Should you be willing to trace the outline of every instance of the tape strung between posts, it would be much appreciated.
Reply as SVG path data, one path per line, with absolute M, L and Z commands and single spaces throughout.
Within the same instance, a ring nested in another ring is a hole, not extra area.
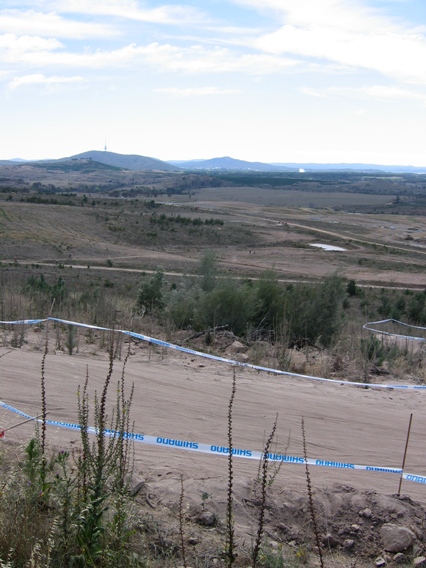
M 390 323 L 394 323 L 403 326 L 425 331 L 426 329 L 425 327 L 417 326 L 405 323 L 391 318 L 392 319 L 379 320 L 381 321 L 368 322 L 363 325 L 363 329 L 382 335 L 386 335 L 392 337 L 405 339 L 409 339 L 422 342 L 426 341 L 426 338 L 400 334 L 397 334 L 377 329 L 371 327 L 369 326 Z
M 395 474 L 402 475 L 403 479 L 422 484 L 426 484 L 426 477 L 408 473 L 403 473 L 401 468 L 360 465 L 349 463 L 310 458 L 305 461 L 304 457 L 298 456 L 291 456 L 284 454 L 268 453 L 268 461 L 296 464 L 307 464 L 313 466 L 319 466 L 337 469 L 353 470 Z M 126 432 L 122 434 L 113 430 L 105 429 L 105 434 L 110 437 L 115 436 L 123 436 L 124 438 L 149 445 L 196 452 L 206 454 L 227 456 L 229 452 L 229 448 L 225 446 L 188 441 L 157 436 L 152 436 L 130 432 Z M 256 460 L 262 460 L 264 457 L 264 453 L 247 449 L 233 448 L 233 453 L 234 457 Z M 58 427 L 71 430 L 80 430 L 81 427 L 77 424 L 51 420 L 46 420 L 47 425 Z M 13 407 L 0 400 L 0 406 L 23 417 L 32 418 L 32 417 Z M 87 430 L 89 434 L 97 434 L 97 430 L 93 427 L 88 427 Z M 43 422 L 39 418 L 37 422 Z
M 126 335 L 139 340 L 188 354 L 244 368 L 249 368 L 254 370 L 267 372 L 275 375 L 288 376 L 315 381 L 336 384 L 343 386 L 352 386 L 385 389 L 414 390 L 426 390 L 426 385 L 403 385 L 372 383 L 366 383 L 354 381 L 345 381 L 334 379 L 330 379 L 284 371 L 237 361 L 209 354 L 174 344 L 158 339 L 134 332 L 125 330 L 115 330 L 103 327 L 50 317 L 43 319 L 24 320 L 12 321 L 0 321 L 0 324 L 20 325 L 32 325 L 50 321 L 91 329 L 103 331 L 112 331 Z

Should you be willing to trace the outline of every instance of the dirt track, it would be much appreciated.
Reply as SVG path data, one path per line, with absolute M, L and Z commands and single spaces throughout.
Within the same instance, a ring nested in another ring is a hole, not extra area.
M 293 378 L 279 377 L 240 368 L 237 372 L 237 391 L 235 400 L 233 425 L 234 447 L 261 450 L 278 412 L 277 443 L 273 451 L 296 456 L 302 456 L 301 417 L 305 418 L 309 457 L 332 461 L 388 467 L 401 466 L 410 412 L 414 415 L 405 471 L 421 475 L 426 474 L 426 418 L 423 411 L 426 391 L 378 390 L 327 384 Z M 170 352 L 149 352 L 148 345 L 135 346 L 126 370 L 126 382 L 136 384 L 132 412 L 135 423 L 135 432 L 208 444 L 227 446 L 227 413 L 233 373 L 227 365 Z M 46 360 L 46 384 L 49 419 L 76 423 L 77 387 L 83 383 L 88 368 L 90 391 L 100 390 L 109 364 L 105 355 L 69 355 L 54 352 L 53 346 Z M 159 448 L 136 443 L 137 472 L 141 475 L 155 475 L 167 484 L 166 474 L 175 480 L 182 472 L 186 478 L 205 482 L 209 479 L 226 487 L 226 457 L 200 454 L 166 447 Z M 41 351 L 0 348 L 1 400 L 31 415 L 40 413 L 40 381 Z M 311 469 L 313 484 L 319 488 L 335 483 L 392 494 L 397 493 L 399 477 L 395 475 L 319 467 Z M 305 487 L 304 467 L 300 465 L 284 464 L 275 482 L 287 488 L 301 489 Z M 79 436 L 74 432 L 49 426 L 48 442 L 68 449 Z M 235 475 L 252 481 L 257 476 L 258 462 L 235 458 Z M 404 481 L 403 493 L 426 504 L 426 486 Z M 8 432 L 4 443 L 27 440 L 33 434 L 33 426 L 29 424 Z M 18 422 L 21 418 L 0 408 L 0 426 L 4 428 Z M 122 365 L 117 361 L 110 391 L 110 404 L 115 402 L 115 383 L 121 375 Z

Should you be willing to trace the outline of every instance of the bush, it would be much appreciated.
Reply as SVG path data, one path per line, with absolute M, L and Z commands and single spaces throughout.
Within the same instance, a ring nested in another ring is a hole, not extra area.
M 177 329 L 184 329 L 196 326 L 196 312 L 204 293 L 202 291 L 198 286 L 188 287 L 184 285 L 178 288 L 171 289 L 169 293 L 165 297 L 165 307 L 163 313 L 163 318 L 167 320 Z
M 411 297 L 408 302 L 407 311 L 408 316 L 411 322 L 417 325 L 426 325 L 426 290 L 421 292 L 414 293 Z
M 290 342 L 297 344 L 301 342 L 313 345 L 317 343 L 325 347 L 329 347 L 339 331 L 343 322 L 343 301 L 345 297 L 345 290 L 343 280 L 336 276 L 326 278 L 321 284 L 294 286 L 288 290 L 286 296 L 284 321 L 286 334 Z
M 323 283 L 312 285 L 291 285 L 285 288 L 280 284 L 272 271 L 265 272 L 257 282 L 228 280 L 215 281 L 214 257 L 206 255 L 204 276 L 201 281 L 200 287 L 191 285 L 172 290 L 166 295 L 161 294 L 161 285 L 155 286 L 154 276 L 139 294 L 139 307 L 149 300 L 153 306 L 161 304 L 163 317 L 168 318 L 176 328 L 186 328 L 190 326 L 198 331 L 219 326 L 225 326 L 236 335 L 241 336 L 250 334 L 252 338 L 264 338 L 285 340 L 290 344 L 308 343 L 313 345 L 317 343 L 325 347 L 331 345 L 343 322 L 343 303 L 346 297 L 345 287 L 342 279 L 334 276 L 325 279 Z M 156 304 L 156 294 L 160 294 L 160 304 Z
M 284 338 L 290 344 L 314 344 L 318 343 L 325 347 L 329 346 L 340 329 L 343 319 L 343 301 L 346 295 L 343 280 L 336 276 L 328 277 L 321 284 L 307 285 L 289 285 L 286 289 L 282 288 L 273 273 L 269 272 L 264 274 L 261 280 L 255 285 L 256 297 L 256 317 L 254 324 L 257 329 L 263 329 L 272 333 L 274 337 Z
M 369 361 L 376 365 L 382 365 L 384 361 L 385 357 L 385 349 L 383 343 L 376 336 L 372 335 L 367 338 L 362 338 L 360 346 L 362 354 L 365 360 Z
M 349 280 L 349 281 L 346 288 L 347 294 L 352 297 L 357 295 L 358 291 L 357 286 L 355 280 Z
M 163 293 L 164 275 L 162 270 L 158 269 L 148 281 L 143 282 L 138 292 L 137 305 L 137 309 L 139 313 L 146 313 L 150 314 L 156 312 L 160 312 L 164 307 Z
M 253 327 L 257 331 L 256 336 L 269 335 L 272 330 L 279 329 L 284 318 L 285 308 L 285 295 L 283 287 L 279 284 L 276 275 L 273 271 L 265 271 L 260 278 L 254 285 L 254 291 L 255 295 L 254 304 L 254 312 L 252 320 Z
M 198 269 L 198 273 L 200 277 L 200 285 L 203 291 L 208 292 L 212 291 L 216 284 L 216 279 L 218 271 L 218 267 L 217 258 L 214 252 L 210 250 L 206 250 L 203 256 L 200 261 Z
M 255 303 L 254 291 L 248 286 L 244 284 L 237 285 L 234 281 L 223 281 L 211 291 L 201 296 L 195 314 L 195 324 L 198 329 L 212 328 L 216 326 L 227 326 L 229 330 L 235 334 L 240 336 L 245 334 L 253 316 Z

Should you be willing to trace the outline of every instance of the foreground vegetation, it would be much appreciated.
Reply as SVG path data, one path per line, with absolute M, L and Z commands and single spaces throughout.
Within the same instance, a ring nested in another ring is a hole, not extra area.
M 112 358 L 101 396 L 94 403 L 94 416 L 90 414 L 87 390 L 88 376 L 78 396 L 78 403 L 80 431 L 80 445 L 75 452 L 48 450 L 46 428 L 46 394 L 44 384 L 44 356 L 41 374 L 42 416 L 40 426 L 36 428 L 36 435 L 26 446 L 22 462 L 12 464 L 2 458 L 2 479 L 0 509 L 0 566 L 5 567 L 37 566 L 42 567 L 127 566 L 138 566 L 136 549 L 130 554 L 128 546 L 133 530 L 129 524 L 129 497 L 127 483 L 131 462 L 129 439 L 121 435 L 108 437 L 104 432 L 107 426 L 118 433 L 131 431 L 129 415 L 132 393 L 127 398 L 124 389 L 124 373 L 117 387 L 117 402 L 114 415 L 108 422 L 105 408 L 106 396 L 112 373 Z M 93 421 L 97 434 L 92 442 L 89 435 L 89 421 Z

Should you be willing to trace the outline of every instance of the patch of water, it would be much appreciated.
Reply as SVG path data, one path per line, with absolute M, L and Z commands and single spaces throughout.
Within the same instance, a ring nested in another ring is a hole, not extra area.
M 320 248 L 327 251 L 334 251 L 338 252 L 342 251 L 346 251 L 347 249 L 344 248 L 331 245 L 324 244 L 318 243 L 310 243 L 310 246 Z

